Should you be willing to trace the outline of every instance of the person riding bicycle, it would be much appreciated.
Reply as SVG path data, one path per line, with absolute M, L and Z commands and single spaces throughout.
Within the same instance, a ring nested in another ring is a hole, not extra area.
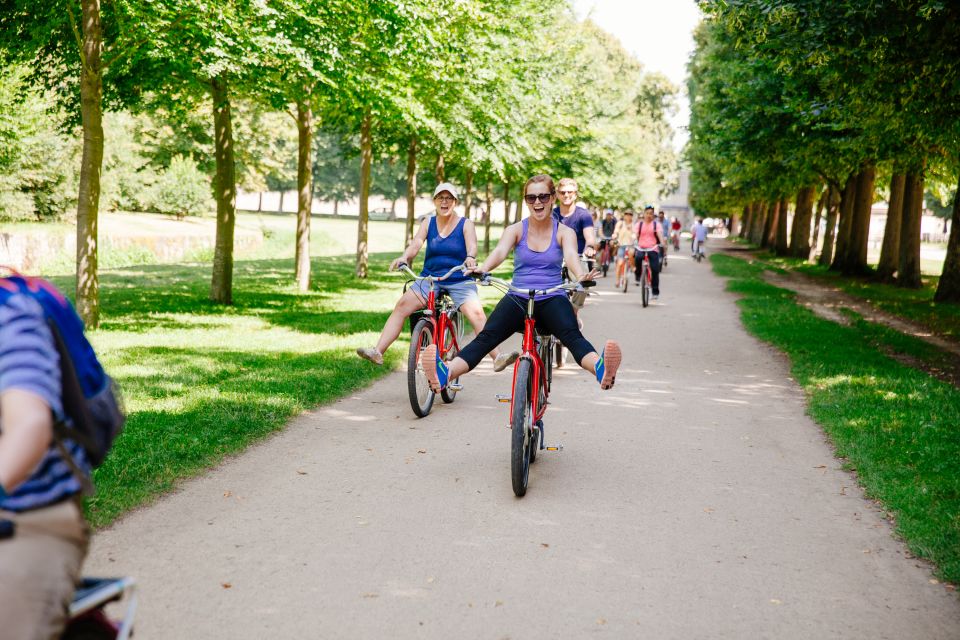
M 70 441 L 54 441 L 54 423 L 65 418 L 62 396 L 60 358 L 40 303 L 24 294 L 13 294 L 0 304 L 0 517 L 11 536 L 0 541 L 0 625 L 4 638 L 59 638 L 68 620 L 68 610 L 88 547 L 90 531 L 81 508 L 81 473 L 88 482 L 90 468 L 83 448 Z M 74 470 L 64 456 L 71 456 Z
M 604 216 L 600 224 L 600 231 L 599 250 L 603 251 L 614 236 L 614 232 L 618 222 L 612 209 L 605 209 Z
M 696 256 L 698 252 L 702 255 L 705 255 L 703 249 L 704 246 L 707 239 L 708 229 L 703 223 L 703 217 L 697 217 L 696 221 L 691 230 L 693 238 L 692 241 L 692 255 Z
M 562 284 L 561 266 L 564 262 L 572 275 L 579 281 L 589 280 L 596 276 L 596 271 L 584 272 L 577 257 L 577 238 L 572 230 L 559 223 L 551 214 L 551 207 L 557 195 L 552 178 L 542 174 L 531 178 L 524 184 L 524 197 L 530 216 L 507 228 L 495 249 L 475 271 L 484 274 L 497 267 L 514 251 L 514 268 L 513 283 L 516 288 L 546 290 Z M 500 301 L 492 313 L 483 331 L 450 362 L 441 361 L 435 345 L 429 345 L 421 354 L 421 364 L 434 392 L 439 390 L 450 380 L 456 379 L 473 369 L 488 351 L 525 327 L 527 295 L 509 292 Z M 582 368 L 594 374 L 603 389 L 612 389 L 622 356 L 618 343 L 612 340 L 607 341 L 601 356 L 581 333 L 572 307 L 562 290 L 549 295 L 535 297 L 535 321 L 543 331 L 556 337 L 571 353 Z
M 677 217 L 673 217 L 671 221 L 670 227 L 671 235 L 675 249 L 679 251 L 679 244 L 680 236 L 682 229 L 682 224 Z
M 669 232 L 669 220 L 666 219 L 664 211 L 660 210 L 658 214 L 657 221 L 659 224 L 661 231 L 661 237 L 662 241 L 661 250 L 661 255 L 665 256 L 668 250 Z
M 464 264 L 469 268 L 476 267 L 477 241 L 474 222 L 457 215 L 455 208 L 460 199 L 456 188 L 452 183 L 443 182 L 437 186 L 433 196 L 437 214 L 424 219 L 410 243 L 401 256 L 392 261 L 389 270 L 394 270 L 401 264 L 410 264 L 425 243 L 427 247 L 421 275 L 441 276 L 457 265 Z M 383 365 L 383 354 L 399 336 L 406 318 L 425 307 L 429 293 L 427 281 L 417 281 L 402 295 L 388 319 L 375 346 L 358 348 L 356 352 L 361 357 L 378 365 Z M 478 333 L 483 330 L 486 320 L 476 285 L 466 273 L 455 273 L 437 285 L 450 296 Z M 502 356 L 494 348 L 489 354 L 494 361 L 495 371 L 501 371 L 517 359 L 516 352 Z
M 634 249 L 636 242 L 633 227 L 633 212 L 628 210 L 623 213 L 623 219 L 617 222 L 613 236 L 613 241 L 617 244 L 616 265 L 616 288 L 620 287 L 622 283 L 621 278 L 627 277 L 626 272 L 626 265 L 632 259 Z
M 646 252 L 650 262 L 651 274 L 652 299 L 658 299 L 660 290 L 659 284 L 660 278 L 660 248 L 664 242 L 664 231 L 654 216 L 654 208 L 648 204 L 644 211 L 643 219 L 636 226 L 637 248 L 635 255 L 635 266 L 636 282 L 640 284 L 641 271 L 643 258 L 642 252 Z
M 597 243 L 591 215 L 587 209 L 577 206 L 578 184 L 571 178 L 563 178 L 558 183 L 559 204 L 553 209 L 553 217 L 559 222 L 570 228 L 575 232 L 577 240 L 577 253 L 589 258 L 595 257 Z M 588 264 L 588 268 L 592 268 L 592 259 Z

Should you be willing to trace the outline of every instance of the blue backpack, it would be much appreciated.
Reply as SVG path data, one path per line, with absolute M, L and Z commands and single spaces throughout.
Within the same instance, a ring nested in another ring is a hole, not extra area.
M 28 296 L 40 305 L 53 336 L 60 359 L 63 407 L 67 420 L 59 421 L 54 425 L 55 441 L 63 454 L 66 450 L 61 441 L 68 438 L 82 446 L 94 468 L 102 464 L 113 443 L 125 424 L 125 417 L 118 386 L 104 371 L 84 333 L 84 326 L 70 301 L 47 280 L 15 274 L 0 278 L 0 305 L 12 296 L 20 294 Z M 65 454 L 65 459 L 75 472 L 79 471 L 70 456 Z

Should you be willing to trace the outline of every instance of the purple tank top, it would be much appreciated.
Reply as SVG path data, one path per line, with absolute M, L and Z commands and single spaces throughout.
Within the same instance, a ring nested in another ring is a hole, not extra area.
M 562 284 L 562 272 L 563 252 L 557 240 L 558 222 L 551 220 L 553 225 L 551 241 L 547 249 L 541 252 L 532 250 L 527 243 L 527 239 L 529 218 L 522 220 L 522 234 L 515 250 L 514 261 L 515 265 L 512 284 L 519 289 L 547 289 Z M 564 291 L 557 291 L 547 296 L 537 295 L 536 300 L 544 299 L 548 297 L 567 295 Z M 528 294 L 512 294 L 527 299 Z

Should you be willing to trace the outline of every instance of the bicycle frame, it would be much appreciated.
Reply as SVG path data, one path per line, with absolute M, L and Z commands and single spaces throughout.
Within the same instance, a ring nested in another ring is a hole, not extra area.
M 541 420 L 546 411 L 546 401 L 541 407 L 540 398 L 542 389 L 544 401 L 550 393 L 545 380 L 545 371 L 543 362 L 539 355 L 534 317 L 533 313 L 534 307 L 534 292 L 531 290 L 527 305 L 527 313 L 524 323 L 524 331 L 522 345 L 522 353 L 514 365 L 514 370 L 511 385 L 511 389 L 515 388 L 517 372 L 521 361 L 525 359 L 530 361 L 532 366 L 532 387 L 530 391 L 530 399 L 532 406 L 534 422 Z M 514 398 L 511 391 L 510 415 L 513 415 Z
M 555 291 L 562 290 L 568 291 L 582 289 L 581 283 L 569 282 L 547 290 L 519 290 L 507 281 L 492 277 L 488 274 L 483 277 L 482 282 L 496 285 L 508 296 L 511 292 L 522 293 L 528 295 L 521 355 L 514 365 L 511 388 L 515 389 L 518 370 L 520 362 L 526 360 L 530 362 L 533 369 L 531 387 L 529 395 L 534 422 L 541 420 L 546 411 L 549 392 L 549 387 L 546 383 L 546 371 L 537 347 L 539 338 L 536 333 L 536 325 L 534 316 L 535 298 L 537 294 L 547 295 Z M 510 415 L 513 415 L 514 397 L 511 390 L 510 405 Z
M 451 343 L 447 345 L 444 337 L 451 324 L 451 309 L 444 309 L 437 314 L 437 298 L 435 284 L 445 279 L 456 271 L 461 269 L 461 266 L 456 267 L 442 277 L 426 276 L 418 276 L 406 265 L 401 265 L 401 269 L 415 280 L 425 280 L 430 284 L 425 308 L 422 313 L 429 319 L 433 332 L 433 341 L 443 359 L 454 348 L 459 351 L 459 346 L 455 329 L 450 331 Z
M 652 269 L 651 267 L 648 253 L 652 251 L 660 251 L 657 249 L 652 249 L 648 250 L 637 248 L 636 252 L 643 254 L 642 262 L 646 265 L 647 283 L 652 285 Z
M 445 338 L 447 330 L 452 325 L 450 310 L 443 310 L 437 314 L 436 297 L 436 290 L 432 285 L 428 295 L 427 305 L 423 312 L 428 319 L 433 328 L 434 342 L 443 360 L 448 353 L 455 348 L 459 351 L 459 345 L 457 339 L 455 328 L 450 331 L 451 343 L 447 344 Z

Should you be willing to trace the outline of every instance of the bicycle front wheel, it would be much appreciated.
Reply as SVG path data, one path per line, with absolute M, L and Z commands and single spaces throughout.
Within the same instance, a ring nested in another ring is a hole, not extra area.
M 530 389 L 532 380 L 531 365 L 530 360 L 523 360 L 518 364 L 512 403 L 511 430 L 511 475 L 513 490 L 517 498 L 525 495 L 527 489 L 530 463 L 530 451 L 532 444 L 533 414 L 532 399 L 530 395 Z
M 649 267 L 645 262 L 642 267 L 641 273 L 642 305 L 643 307 L 647 307 L 649 303 L 650 292 L 649 275 Z
M 433 342 L 433 326 L 426 318 L 422 318 L 416 324 L 412 333 L 408 357 L 407 379 L 408 383 L 408 393 L 412 409 L 417 417 L 425 417 L 430 413 L 435 399 L 435 394 L 430 388 L 429 383 L 423 371 L 420 361 L 420 355 L 425 348 Z

